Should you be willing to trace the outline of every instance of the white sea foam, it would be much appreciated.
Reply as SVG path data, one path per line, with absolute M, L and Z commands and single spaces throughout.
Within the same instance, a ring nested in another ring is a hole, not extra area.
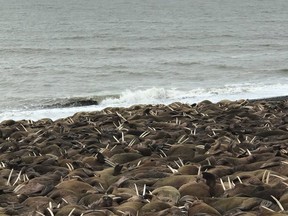
M 101 110 L 107 107 L 128 107 L 137 104 L 168 104 L 175 102 L 190 103 L 190 104 L 199 102 L 203 100 L 209 100 L 213 102 L 217 102 L 223 99 L 235 100 L 242 99 L 253 99 L 287 95 L 288 89 L 288 84 L 277 84 L 265 85 L 258 84 L 257 86 L 248 83 L 241 85 L 225 85 L 221 87 L 209 88 L 197 88 L 189 91 L 185 91 L 174 89 L 156 88 L 156 87 L 143 90 L 135 90 L 137 91 L 128 90 L 124 91 L 118 98 L 106 98 L 98 105 L 63 108 L 42 109 L 34 110 L 13 110 L 3 111 L 0 114 L 0 122 L 7 119 L 11 119 L 18 120 L 25 119 L 38 120 L 44 118 L 50 118 L 53 120 L 70 116 L 77 112 L 86 111 L 94 111 Z

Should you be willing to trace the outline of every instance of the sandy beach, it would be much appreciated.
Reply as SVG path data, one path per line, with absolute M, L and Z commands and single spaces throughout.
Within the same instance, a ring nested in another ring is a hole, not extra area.
M 265 99 L 232 101 L 226 100 L 214 103 L 207 100 L 196 104 L 173 103 L 169 105 L 137 105 L 127 108 L 107 108 L 101 111 L 77 113 L 70 117 L 53 121 L 49 119 L 42 119 L 37 121 L 25 120 L 18 121 L 6 120 L 0 123 L 0 215 L 54 215 L 58 216 L 77 215 L 94 216 L 111 215 L 178 215 L 249 215 L 288 215 L 288 209 L 288 101 L 286 96 Z

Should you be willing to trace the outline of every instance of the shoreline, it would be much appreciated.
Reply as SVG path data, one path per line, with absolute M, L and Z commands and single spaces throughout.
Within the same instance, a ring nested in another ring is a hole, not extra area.
M 49 106 L 44 107 L 46 108 L 42 108 L 38 110 L 23 110 L 15 111 L 15 113 L 18 113 L 14 119 L 9 117 L 5 118 L 4 117 L 0 117 L 0 123 L 3 121 L 7 120 L 12 119 L 16 121 L 23 120 L 30 120 L 36 121 L 45 118 L 50 118 L 51 114 L 48 108 Z M 57 118 L 53 118 L 53 121 L 60 119 L 66 118 L 75 114 L 79 112 L 89 112 L 100 111 L 104 109 L 109 108 L 109 106 L 100 108 L 92 109 L 92 106 L 85 106 L 85 103 L 84 106 L 77 106 L 61 107 L 64 108 L 74 109 L 74 111 L 68 111 L 63 110 L 59 112 L 63 114 L 56 114 Z M 253 99 L 244 99 L 242 98 L 233 100 L 229 99 L 228 98 L 227 101 L 235 101 L 244 100 L 252 102 L 262 101 L 262 100 L 266 101 L 275 102 L 288 99 L 288 96 L 276 96 L 274 97 L 261 98 Z M 152 105 L 156 106 L 159 105 L 164 105 L 160 103 L 156 104 L 152 103 L 154 104 L 136 104 L 128 106 L 122 107 L 124 106 L 118 106 L 118 108 L 129 108 L 130 106 L 134 106 L 141 105 L 139 106 Z M 34 120 L 33 119 L 33 117 L 26 117 L 31 115 L 32 114 L 29 114 L 35 112 L 40 112 L 38 113 L 40 117 L 36 118 L 34 116 Z M 182 102 L 177 102 L 177 101 L 173 103 L 179 103 L 188 104 L 190 103 Z M 98 101 L 94 101 L 92 102 L 98 104 L 96 105 L 101 105 Z M 12 112 L 7 116 L 13 116 Z M 211 103 L 219 103 L 220 101 L 214 102 Z M 78 105 L 81 103 L 76 103 L 74 104 Z M 111 107 L 117 108 L 117 106 L 113 106 Z M 81 107 L 83 107 L 83 111 L 81 111 Z M 197 102 L 194 103 L 201 103 L 201 101 Z M 223 99 L 222 101 L 224 101 L 227 99 Z M 51 110 L 58 108 L 56 107 Z M 23 117 L 21 116 L 27 116 L 25 117 L 21 118 Z
M 275 101 L 275 102 L 277 101 L 288 100 L 288 95 L 286 96 L 281 96 L 269 97 L 265 98 L 253 99 L 246 99 L 249 101 L 254 102 L 263 100 L 266 101 Z
M 288 171 L 288 105 L 287 96 L 253 100 L 224 100 L 214 103 L 207 100 L 191 105 L 177 102 L 167 105 L 136 105 L 126 108 L 108 107 L 100 111 L 86 112 L 79 112 L 69 117 L 55 120 L 43 119 L 36 121 L 22 120 L 18 121 L 8 120 L 0 122 L 0 163 L 1 195 L 0 212 L 4 215 L 23 215 L 44 214 L 67 215 L 71 213 L 81 215 L 121 215 L 126 214 L 135 215 L 192 215 L 203 213 L 213 215 L 236 214 L 263 215 L 273 211 L 280 215 L 287 215 L 288 205 L 287 197 Z M 275 199 L 279 200 L 284 210 L 277 203 Z

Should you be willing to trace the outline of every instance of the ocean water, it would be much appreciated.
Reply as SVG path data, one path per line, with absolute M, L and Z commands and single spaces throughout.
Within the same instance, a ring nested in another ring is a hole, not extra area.
M 188 103 L 194 103 L 206 99 L 216 102 L 223 99 L 247 99 L 287 95 L 288 91 L 288 0 L 282 0 L 177 0 L 85 0 L 81 1 L 69 0 L 0 0 L 0 121 L 7 119 L 30 119 L 35 120 L 43 118 L 55 119 L 69 116 L 76 112 L 98 110 L 111 106 L 127 107 L 136 104 L 167 104 L 177 101 Z M 97 101 L 99 105 L 79 106 L 78 102 L 85 100 Z

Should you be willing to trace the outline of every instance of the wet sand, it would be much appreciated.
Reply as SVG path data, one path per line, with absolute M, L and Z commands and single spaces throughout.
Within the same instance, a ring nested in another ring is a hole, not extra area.
M 268 215 L 287 215 L 288 207 L 288 115 L 288 97 L 278 97 L 265 99 L 232 101 L 224 100 L 214 104 L 207 100 L 196 104 L 175 103 L 168 105 L 136 105 L 129 108 L 107 108 L 101 111 L 77 113 L 70 117 L 53 121 L 47 118 L 36 121 L 23 120 L 19 121 L 7 120 L 0 123 L 0 215 L 122 215 Z

